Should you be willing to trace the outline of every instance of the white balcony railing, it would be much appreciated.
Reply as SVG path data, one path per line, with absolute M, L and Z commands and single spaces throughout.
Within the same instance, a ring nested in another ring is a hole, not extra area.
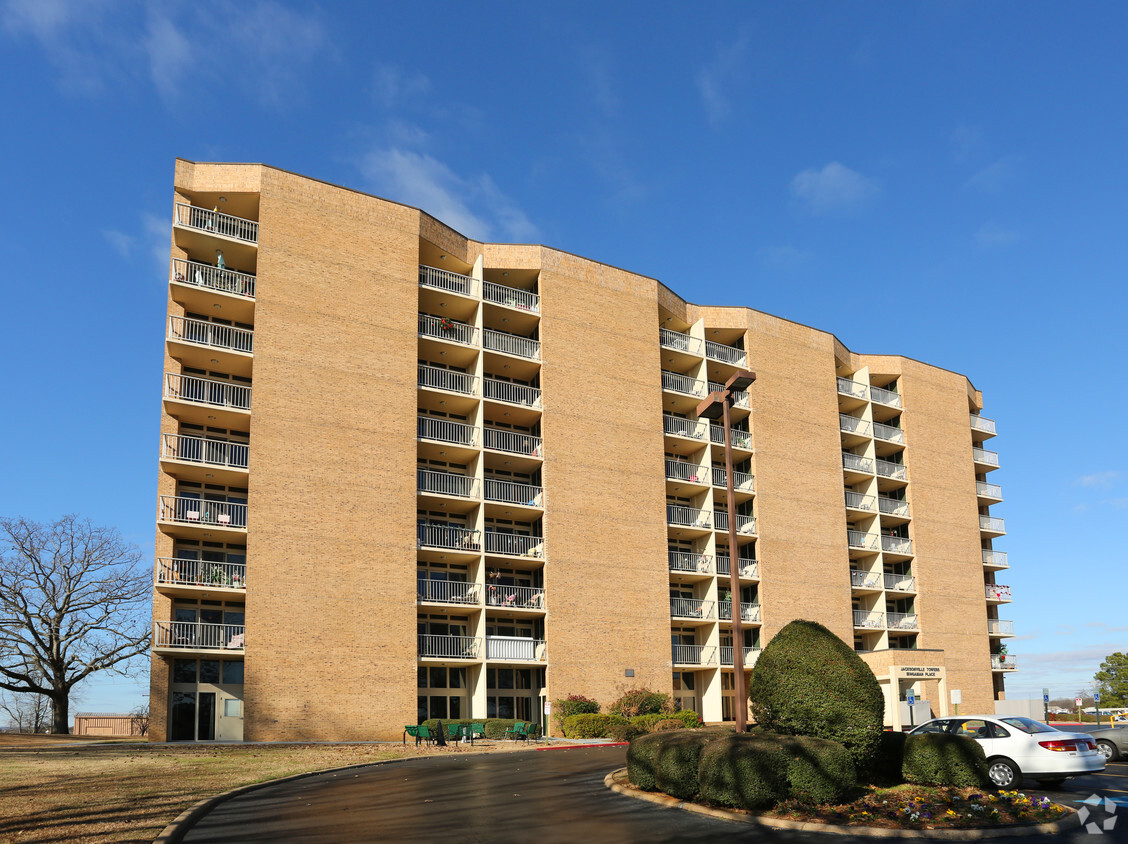
M 670 550 L 668 554 L 669 571 L 676 572 L 712 574 L 712 559 L 710 555 L 674 551 Z
M 994 420 L 974 414 L 970 414 L 970 422 L 972 429 L 992 434 L 996 434 L 996 424 Z
M 188 284 L 221 292 L 254 298 L 256 277 L 250 274 L 179 258 L 175 258 L 173 262 L 170 281 L 183 284 Z
M 758 578 L 758 564 L 756 560 L 742 557 L 738 557 L 738 573 L 740 577 L 751 578 Z M 725 576 L 730 576 L 729 559 L 729 555 L 726 553 L 717 553 L 717 574 Z
M 710 514 L 705 510 L 678 505 L 666 504 L 668 524 L 702 528 L 711 528 Z
M 479 552 L 481 548 L 481 536 L 478 530 L 449 525 L 418 524 L 417 529 L 417 543 L 419 547 L 430 547 L 472 552 Z
M 896 408 L 902 408 L 902 403 L 901 397 L 898 393 L 882 388 L 870 386 L 870 393 L 871 401 L 884 405 Z
M 875 462 L 876 472 L 878 476 L 901 481 L 907 481 L 907 467 L 903 464 L 896 463 L 876 458 Z
M 1012 600 L 1012 596 L 1011 587 L 1007 585 L 991 584 L 985 584 L 985 595 L 987 600 L 1003 602 L 1008 602 Z
M 468 395 L 474 395 L 477 390 L 477 377 L 468 373 L 421 364 L 418 368 L 418 387 L 440 390 Z
M 546 644 L 544 640 L 521 637 L 495 636 L 486 636 L 486 659 L 491 660 L 525 662 L 546 662 Z
M 738 513 L 736 516 L 736 527 L 739 534 L 746 535 L 756 534 L 756 522 L 753 516 Z M 718 510 L 713 512 L 717 531 L 727 531 L 729 526 L 728 516 L 727 512 Z
M 747 363 L 747 356 L 745 350 L 724 344 L 718 343 L 711 341 L 706 341 L 705 345 L 706 349 L 706 356 L 711 359 L 738 366 L 745 366 Z
M 698 356 L 702 356 L 702 343 L 701 339 L 665 328 L 659 328 L 659 336 L 660 346 Z
M 1011 636 L 1015 634 L 1014 621 L 994 619 L 988 619 L 988 630 L 990 635 L 997 636 Z
M 249 353 L 253 353 L 253 341 L 254 331 L 206 321 L 175 316 L 169 316 L 168 321 L 167 340 L 197 344 L 213 348 Z
M 487 553 L 540 558 L 543 554 L 543 537 L 521 534 L 504 533 L 499 531 L 487 529 L 485 535 Z
M 237 410 L 251 410 L 251 387 L 226 381 L 195 376 L 165 373 L 165 398 Z
M 504 381 L 486 376 L 483 380 L 483 396 L 487 399 L 534 408 L 541 408 L 541 390 L 530 386 Z
M 490 329 L 483 329 L 483 345 L 484 349 L 538 361 L 540 357 L 540 345 L 539 341 Z
M 703 420 L 692 420 L 674 416 L 667 414 L 663 414 L 663 430 L 666 435 L 676 436 L 699 440 L 703 440 L 707 430 L 707 423 Z
M 1002 500 L 1002 493 L 1001 486 L 981 481 L 976 481 L 976 486 L 977 496 Z
M 733 447 L 748 450 L 752 450 L 751 432 L 730 428 L 731 439 Z M 716 425 L 710 424 L 710 441 L 720 445 L 724 445 L 724 430 L 722 425 Z
M 663 389 L 670 391 L 702 398 L 706 395 L 706 382 L 678 373 L 662 370 L 661 376 Z
M 680 644 L 674 644 L 672 648 L 672 660 L 675 665 L 716 665 L 716 648 L 712 646 Z
M 1005 654 L 991 654 L 991 666 L 993 670 L 1015 670 L 1017 667 L 1015 655 Z
M 746 669 L 750 668 L 755 665 L 761 652 L 761 648 L 749 647 L 743 647 L 743 664 Z M 734 651 L 733 646 L 720 646 L 720 659 L 722 665 L 734 665 Z
M 915 578 L 908 574 L 884 573 L 884 585 L 886 590 L 894 591 L 909 592 L 915 591 Z
M 478 430 L 475 426 L 436 417 L 417 417 L 417 437 L 421 440 L 427 440 L 474 448 L 478 443 Z
M 873 422 L 873 429 L 875 438 L 894 444 L 905 444 L 904 432 L 901 428 L 876 422 Z
M 918 619 L 915 614 L 911 614 L 892 612 L 887 612 L 887 627 L 892 630 L 910 630 L 914 631 L 918 630 Z
M 244 647 L 245 626 L 241 625 L 170 621 L 156 621 L 154 624 L 153 647 L 162 648 L 193 650 L 231 650 L 242 651 Z
M 689 483 L 706 483 L 706 469 L 696 464 L 672 459 L 665 459 L 665 476 L 669 479 L 683 481 Z
M 247 444 L 194 436 L 170 434 L 163 434 L 161 455 L 163 459 L 206 464 L 212 466 L 242 469 L 248 468 L 249 448 Z
M 446 580 L 436 580 L 425 578 L 417 578 L 417 600 L 421 602 L 479 606 L 481 601 L 479 587 L 474 583 Z
M 1001 568 L 1009 568 L 1008 556 L 1007 552 L 984 549 L 982 551 L 983 564 Z
M 843 452 L 842 457 L 843 469 L 868 474 L 873 474 L 874 470 L 874 463 L 872 459 L 864 457 L 847 452 Z
M 483 285 L 483 299 L 488 302 L 526 311 L 539 312 L 539 295 L 526 290 L 513 288 L 486 281 Z
M 749 393 L 746 391 L 737 390 L 732 392 L 732 402 L 734 407 L 746 408 L 750 407 Z M 707 385 L 709 392 L 720 392 L 725 389 L 723 383 L 710 381 Z
M 760 605 L 756 603 L 741 602 L 740 607 L 741 620 L 745 622 L 756 623 L 760 622 Z M 717 601 L 717 610 L 719 620 L 731 620 L 732 616 L 732 601 Z
M 542 452 L 542 441 L 540 437 L 501 429 L 486 427 L 484 431 L 484 448 L 509 453 L 539 457 Z
M 868 435 L 870 428 L 870 423 L 863 419 L 846 414 L 839 414 L 840 427 L 840 431 L 857 434 L 863 436 Z
M 875 501 L 874 496 L 867 495 L 849 490 L 845 490 L 845 503 L 848 508 L 868 512 L 875 512 Z
M 882 587 L 881 573 L 855 570 L 851 570 L 850 574 L 851 578 L 851 586 L 856 588 L 878 590 Z
M 980 530 L 993 533 L 1005 533 L 1005 520 L 1001 518 L 979 515 Z
M 423 265 L 419 265 L 419 282 L 420 286 L 459 294 L 477 298 L 478 280 L 471 277 L 449 271 Z
M 478 479 L 474 477 L 439 471 L 417 469 L 417 491 L 421 493 L 452 496 L 466 498 L 479 498 Z
M 252 243 L 257 243 L 258 231 L 258 222 L 183 203 L 176 203 L 176 225 L 208 232 Z
M 862 400 L 868 400 L 868 389 L 866 385 L 847 378 L 837 377 L 837 389 L 838 393 Z
M 874 550 L 876 551 L 878 547 L 878 539 L 876 535 L 870 534 L 863 531 L 853 530 L 848 529 L 847 534 L 849 547 L 857 549 Z
M 878 611 L 853 610 L 853 626 L 856 628 L 877 629 L 881 629 L 885 627 L 885 613 Z
M 168 495 L 160 496 L 158 517 L 160 521 L 202 525 L 245 530 L 247 525 L 247 504 Z
M 478 659 L 481 639 L 476 637 L 452 635 L 417 634 L 418 656 L 422 658 L 455 659 Z
M 157 582 L 162 584 L 224 588 L 246 589 L 246 564 L 204 561 L 157 557 Z
M 426 314 L 418 314 L 418 333 L 420 337 L 434 338 L 464 345 L 477 346 L 477 330 L 474 326 L 444 317 L 439 317 Z
M 734 490 L 744 492 L 754 492 L 754 476 L 745 472 L 734 470 Z M 720 467 L 712 467 L 712 485 L 718 487 L 727 488 L 727 473 L 725 469 Z
M 976 463 L 997 467 L 1000 465 L 998 453 L 980 448 L 973 448 L 973 458 Z
M 878 496 L 878 507 L 881 513 L 888 515 L 899 517 L 909 517 L 909 506 L 907 501 L 884 496 Z
M 671 616 L 677 618 L 714 619 L 714 602 L 706 600 L 685 598 L 670 598 L 670 606 Z
M 907 538 L 897 536 L 881 535 L 881 546 L 883 551 L 903 555 L 910 555 L 913 553 L 911 540 Z
M 510 609 L 545 609 L 545 594 L 543 588 L 535 587 L 500 585 L 489 584 L 486 590 L 486 606 L 491 607 L 498 607 Z
M 543 507 L 543 490 L 541 486 L 523 483 L 506 481 L 493 478 L 485 478 L 485 499 L 488 501 L 535 507 Z

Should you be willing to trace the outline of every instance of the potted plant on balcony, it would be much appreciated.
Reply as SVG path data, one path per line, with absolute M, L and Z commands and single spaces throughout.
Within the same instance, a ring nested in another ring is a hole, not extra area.
M 1007 654 L 1007 647 L 1005 644 L 1001 644 L 998 651 L 998 654 L 1000 662 L 1005 662 Z
M 440 319 L 440 329 L 445 332 L 453 330 L 454 326 L 453 322 L 448 318 L 444 317 Z

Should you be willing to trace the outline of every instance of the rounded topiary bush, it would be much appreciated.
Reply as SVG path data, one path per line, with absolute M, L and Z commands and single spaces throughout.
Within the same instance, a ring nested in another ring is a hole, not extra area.
M 806 736 L 780 737 L 782 746 L 788 758 L 787 775 L 789 797 L 810 805 L 842 803 L 858 784 L 853 759 L 847 748 L 837 742 Z
M 609 716 L 605 714 L 591 713 L 571 715 L 564 720 L 563 730 L 566 737 L 571 738 L 600 738 L 605 736 L 609 725 Z
M 907 737 L 905 733 L 900 731 L 883 731 L 876 754 L 871 758 L 866 771 L 860 771 L 858 776 L 875 785 L 890 786 L 901 783 L 904 750 Z
M 671 721 L 680 725 L 677 731 L 665 731 L 656 726 L 656 735 L 661 735 L 656 756 L 654 777 L 657 789 L 680 799 L 689 800 L 697 796 L 699 789 L 699 769 L 702 750 L 717 737 L 700 731 L 681 728 L 679 721 Z
M 750 688 L 751 711 L 757 723 L 770 731 L 788 735 L 805 735 L 839 742 L 849 751 L 858 769 L 866 770 L 877 750 L 883 730 L 884 700 L 880 687 L 871 669 L 849 646 L 822 625 L 812 621 L 798 620 L 788 624 L 770 640 L 756 662 Z
M 655 771 L 657 756 L 662 743 L 668 734 L 656 733 L 648 733 L 631 739 L 627 752 L 627 771 L 629 781 L 635 786 L 643 790 L 650 791 L 656 790 Z
M 754 810 L 771 807 L 786 797 L 788 790 L 787 773 L 788 759 L 780 742 L 762 734 L 733 734 L 719 736 L 705 745 L 701 753 L 698 774 L 700 799 L 711 804 Z M 635 740 L 656 739 L 660 741 L 665 737 L 660 732 Z
M 983 749 L 974 739 L 943 733 L 929 733 L 907 736 L 904 747 L 902 770 L 903 779 L 907 782 L 924 785 L 991 788 L 986 759 Z

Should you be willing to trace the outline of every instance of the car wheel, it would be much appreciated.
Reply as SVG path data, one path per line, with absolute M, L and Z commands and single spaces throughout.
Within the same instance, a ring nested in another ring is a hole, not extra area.
M 988 761 L 988 770 L 989 776 L 994 785 L 1000 788 L 1007 788 L 1020 784 L 1023 777 L 1018 766 L 1012 761 L 1004 757 L 998 757 Z
M 1119 752 L 1115 745 L 1111 742 L 1103 740 L 1098 740 L 1097 744 L 1097 748 L 1104 758 L 1106 762 L 1113 762 L 1117 760 L 1119 756 Z

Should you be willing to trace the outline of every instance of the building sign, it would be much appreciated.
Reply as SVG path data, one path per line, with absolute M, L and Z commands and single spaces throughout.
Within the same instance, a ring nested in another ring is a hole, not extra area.
M 897 676 L 902 678 L 918 680 L 921 679 L 941 679 L 943 676 L 943 669 L 939 667 L 909 666 L 896 667 Z

